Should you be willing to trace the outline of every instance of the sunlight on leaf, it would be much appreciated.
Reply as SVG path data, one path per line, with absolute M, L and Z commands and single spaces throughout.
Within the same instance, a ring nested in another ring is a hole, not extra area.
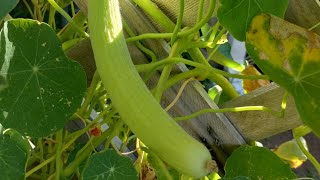
M 263 0 L 219 0 L 219 8 L 217 14 L 219 21 L 222 25 L 224 27 L 237 39 L 244 42 L 247 28 L 248 28 L 251 21 L 254 16 L 262 12 L 267 12 L 275 15 L 281 17 L 283 17 L 289 1 L 287 0 L 267 0 L 269 1 Z
M 271 15 L 265 14 L 260 14 L 253 19 L 251 26 L 247 33 L 247 39 L 246 46 L 249 54 L 262 71 L 266 74 L 275 82 L 285 89 L 294 97 L 296 106 L 303 122 L 307 125 L 320 137 L 320 77 L 320 37 L 313 33 L 302 28 Z
M 288 162 L 292 168 L 296 168 L 303 164 L 303 162 L 307 160 L 307 158 L 305 154 L 301 151 L 296 141 L 293 139 L 294 140 L 287 141 L 281 144 L 274 152 L 277 155 L 282 159 Z M 303 144 L 306 149 L 308 149 L 307 146 L 307 144 L 304 138 L 302 137 L 300 137 Z
M 53 30 L 46 24 L 32 20 L 16 19 L 5 23 L 3 28 L 0 33 L 0 74 L 6 82 L 6 88 L 0 92 L 0 122 L 6 128 L 11 128 L 15 129 L 24 135 L 35 137 L 43 137 L 51 134 L 62 128 L 67 120 L 76 110 L 80 106 L 86 87 L 86 79 L 85 74 L 81 66 L 77 63 L 67 58 L 62 50 L 60 41 Z
M 12 129 L 9 129 L 5 130 L 0 123 L 0 175 L 1 179 L 24 179 L 25 169 L 25 168 L 27 161 L 28 156 L 30 152 L 30 147 L 26 139 L 25 139 L 16 131 Z

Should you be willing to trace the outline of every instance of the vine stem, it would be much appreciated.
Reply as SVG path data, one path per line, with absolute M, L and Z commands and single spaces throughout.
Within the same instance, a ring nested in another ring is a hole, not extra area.
M 89 37 L 89 35 L 78 26 L 77 25 L 69 15 L 53 0 L 47 0 L 54 9 L 60 13 L 63 17 L 67 19 L 67 21 L 71 23 L 72 27 L 73 25 L 75 29 L 76 27 L 76 29 L 81 35 L 85 37 Z
M 178 57 L 172 57 L 170 58 L 166 58 L 160 61 L 152 63 L 146 64 L 136 65 L 136 68 L 138 72 L 143 72 L 159 68 L 165 65 L 166 64 L 183 63 L 191 66 L 199 68 L 203 70 L 210 71 L 213 73 L 217 73 L 222 75 L 225 76 L 234 78 L 245 79 L 255 80 L 258 79 L 268 79 L 270 78 L 266 75 L 249 75 L 233 74 L 220 70 L 216 69 L 212 69 L 212 67 L 208 67 L 200 63 L 196 62 L 186 59 Z
M 30 5 L 25 1 L 27 0 L 23 0 L 23 2 L 25 5 L 28 11 L 32 18 L 33 19 L 35 19 L 35 17 L 30 7 Z
M 91 153 L 92 152 L 92 148 L 93 147 L 89 146 L 85 149 L 84 149 L 82 153 L 78 155 L 78 158 L 77 158 L 66 167 L 63 172 L 64 176 L 69 176 L 77 169 L 81 162 L 87 158 Z M 92 143 L 94 147 L 98 146 L 100 144 L 106 139 L 115 131 L 118 131 L 121 127 L 123 123 L 122 121 L 117 121 L 114 125 L 102 133 L 101 136 L 100 136 L 95 139 L 94 139 Z
M 61 171 L 63 168 L 63 163 L 61 158 L 63 150 L 63 130 L 61 130 L 56 133 L 57 146 L 56 153 L 56 168 L 55 179 L 58 180 L 62 177 L 59 176 L 61 175 Z
M 176 121 L 182 121 L 191 119 L 196 117 L 197 116 L 207 113 L 216 113 L 233 112 L 251 111 L 263 111 L 268 112 L 275 115 L 279 116 L 279 112 L 274 110 L 267 107 L 261 106 L 246 106 L 242 107 L 225 108 L 221 109 L 203 109 L 201 110 L 186 116 L 181 117 L 177 117 L 173 119 Z
M 161 172 L 163 173 L 167 180 L 173 180 L 173 178 L 169 172 L 166 166 L 162 160 L 153 152 L 149 149 L 148 149 L 145 147 L 141 147 L 141 151 L 142 150 L 147 153 L 148 153 L 148 157 L 149 155 L 152 156 L 158 165 Z
M 89 130 L 91 126 L 92 125 L 99 121 L 109 110 L 109 108 L 105 108 L 104 111 L 99 114 L 97 118 L 92 121 L 91 124 L 87 125 L 85 128 L 75 132 L 71 134 L 67 137 L 64 139 L 68 139 L 71 138 L 62 148 L 62 152 L 66 150 L 67 150 L 67 148 L 76 141 L 76 139 Z M 51 162 L 56 159 L 57 155 L 58 154 L 55 154 L 48 159 L 44 161 L 32 169 L 27 172 L 26 171 L 25 178 L 26 178 L 43 167 Z
M 172 102 L 165 108 L 165 111 L 167 111 L 171 109 L 173 107 L 180 97 L 187 84 L 192 81 L 195 80 L 192 76 L 191 78 L 187 79 L 181 86 L 176 96 Z
M 144 46 L 143 45 L 140 41 L 136 41 L 135 43 L 136 45 L 140 50 L 146 54 L 151 58 L 151 62 L 155 62 L 157 61 L 157 57 L 154 52 Z M 122 23 L 122 24 L 124 28 L 128 34 L 128 35 L 132 37 L 133 36 L 135 36 L 135 33 L 134 32 L 123 18 Z
M 162 95 L 164 91 L 165 91 L 164 86 L 166 82 L 169 77 L 173 67 L 173 64 L 166 64 L 162 72 L 154 92 L 154 96 L 159 103 L 161 100 Z M 173 46 L 170 53 L 169 57 L 177 57 L 180 52 L 179 45 L 180 47 L 181 42 L 179 41 L 177 41 Z
M 293 131 L 293 136 L 297 143 L 297 144 L 300 149 L 307 157 L 314 166 L 316 169 L 318 173 L 319 175 L 320 173 L 320 166 L 319 162 L 316 159 L 304 146 L 299 136 L 298 135 L 298 134 L 294 128 Z
M 201 20 L 203 15 L 204 1 L 205 0 L 199 0 L 199 5 L 197 18 L 197 22 L 198 24 Z
M 81 116 L 85 113 L 94 95 L 95 89 L 96 91 L 96 88 L 100 81 L 100 77 L 97 71 L 95 71 L 94 75 L 89 88 L 88 89 L 86 97 L 81 107 L 78 111 L 78 114 Z
M 314 29 L 318 26 L 320 25 L 320 22 L 319 22 L 313 26 L 312 27 L 307 30 L 310 31 Z
M 161 25 L 161 27 L 165 29 L 168 32 L 172 32 L 175 27 L 175 24 L 162 12 L 156 4 L 149 0 L 133 0 L 136 4 L 148 14 L 151 16 L 154 21 Z
M 210 3 L 208 12 L 204 18 L 198 23 L 190 29 L 178 33 L 177 36 L 178 37 L 187 36 L 197 32 L 204 24 L 208 22 L 212 15 L 214 11 L 215 7 L 215 0 L 211 0 Z M 147 39 L 161 39 L 172 38 L 173 34 L 174 33 L 147 33 L 133 37 L 127 38 L 126 41 L 128 42 L 132 42 Z M 157 16 L 158 13 L 162 13 L 164 15 L 162 11 L 158 12 L 156 8 L 152 7 L 153 8 L 149 7 L 149 9 L 153 9 L 149 11 L 149 15 L 153 16 L 151 17 Z M 162 26 L 167 23 L 171 24 L 173 22 L 169 19 L 162 23 L 159 21 L 160 22 Z M 167 32 L 171 32 L 174 30 L 174 26 L 167 29 L 166 30 Z
M 180 31 L 182 24 L 185 5 L 184 4 L 184 0 L 180 0 L 179 3 L 179 13 L 178 17 L 177 22 L 173 31 L 173 34 L 171 40 L 171 45 L 173 45 L 177 38 L 178 32 Z

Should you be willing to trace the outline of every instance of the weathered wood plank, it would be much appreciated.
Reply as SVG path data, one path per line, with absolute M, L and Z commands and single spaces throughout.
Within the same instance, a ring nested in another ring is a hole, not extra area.
M 290 0 L 290 2 L 287 10 L 285 15 L 285 19 L 290 22 L 298 25 L 307 29 L 308 29 L 320 22 L 320 1 L 318 0 Z M 320 26 L 319 26 L 312 30 L 312 31 L 320 35 Z
M 302 123 L 299 119 L 299 115 L 296 109 L 295 104 L 293 99 L 290 95 L 287 101 L 287 105 L 284 118 L 279 118 L 272 114 L 267 112 L 257 111 L 251 111 L 232 113 L 224 113 L 228 118 L 239 131 L 242 135 L 247 141 L 260 140 L 280 133 L 302 125 Z M 275 110 L 280 110 L 282 98 L 285 92 L 282 88 L 273 83 L 269 85 L 251 92 L 248 94 L 232 100 L 222 105 L 221 108 L 229 107 L 250 106 L 256 105 L 269 107 Z

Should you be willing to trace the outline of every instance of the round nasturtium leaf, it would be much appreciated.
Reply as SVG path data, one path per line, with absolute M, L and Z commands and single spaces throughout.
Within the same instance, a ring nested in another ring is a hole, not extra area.
M 217 14 L 218 19 L 222 26 L 226 28 L 235 38 L 241 41 L 245 40 L 247 28 L 248 28 L 253 17 L 261 12 L 265 12 L 270 13 L 279 17 L 284 17 L 285 12 L 288 5 L 289 0 L 219 0 L 219 8 Z
M 254 18 L 247 33 L 246 47 L 249 54 L 262 71 L 270 77 L 275 82 L 288 91 L 293 96 L 299 114 L 302 121 L 311 128 L 316 135 L 320 137 L 320 68 L 320 36 L 312 32 L 290 23 L 272 15 L 262 13 Z
M 117 154 L 117 152 L 111 149 L 100 153 L 96 153 L 89 157 L 89 160 L 87 164 L 83 173 L 83 179 L 86 180 L 94 179 L 97 180 L 106 180 L 104 179 L 113 180 L 138 180 L 138 175 L 133 165 L 133 163 L 130 158 L 121 156 Z
M 232 154 L 227 160 L 225 167 L 225 171 L 226 173 L 224 178 L 233 178 L 241 176 L 248 177 L 249 179 L 274 180 L 279 180 L 277 179 L 285 180 L 289 180 L 296 179 L 295 175 L 292 171 L 289 165 L 284 163 L 280 158 L 268 149 L 261 147 L 252 146 L 244 145 L 235 150 Z
M 15 8 L 19 1 L 20 0 L 1 0 L 0 3 L 1 4 L 0 11 L 0 20 L 2 20 L 9 12 Z
M 25 170 L 28 156 L 30 152 L 30 147 L 26 139 L 25 139 L 16 131 L 12 129 L 4 129 L 0 123 L 0 175 L 0 179 L 24 179 L 25 174 Z
M 55 33 L 47 24 L 25 19 L 15 19 L 5 23 L 3 28 L 0 32 L 0 75 L 4 85 L 1 85 L 0 96 L 0 122 L 6 128 L 12 128 L 18 131 L 22 134 L 34 137 L 43 137 L 51 134 L 62 128 L 67 120 L 76 110 L 80 106 L 86 87 L 86 79 L 85 74 L 81 66 L 77 63 L 67 58 L 62 50 L 60 42 Z

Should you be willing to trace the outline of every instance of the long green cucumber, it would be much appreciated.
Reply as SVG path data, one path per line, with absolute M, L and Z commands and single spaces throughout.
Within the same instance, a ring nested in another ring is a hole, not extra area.
M 167 113 L 154 98 L 137 72 L 132 62 L 125 40 L 122 30 L 121 18 L 118 0 L 89 0 L 88 7 L 88 12 L 90 35 L 96 63 L 98 72 L 107 91 L 110 95 L 112 102 L 121 116 L 123 120 L 148 148 L 154 152 L 163 160 L 181 173 L 198 178 L 204 176 L 215 169 L 215 163 L 206 147 L 186 133 Z

